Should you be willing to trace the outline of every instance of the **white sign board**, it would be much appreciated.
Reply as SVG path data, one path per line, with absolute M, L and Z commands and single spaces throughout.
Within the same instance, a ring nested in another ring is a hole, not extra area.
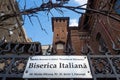
M 24 72 L 23 78 L 92 78 L 92 77 L 88 61 L 87 56 L 33 56 L 29 57 L 29 60 L 28 60 L 26 68 Z

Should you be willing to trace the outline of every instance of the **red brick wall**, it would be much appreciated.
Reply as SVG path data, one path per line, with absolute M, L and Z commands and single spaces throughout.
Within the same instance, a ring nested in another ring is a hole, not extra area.
M 93 12 L 93 16 L 90 11 L 89 13 L 88 11 L 89 16 L 87 16 L 88 22 L 85 23 L 87 24 L 88 23 L 87 27 L 89 27 L 90 36 L 91 36 L 89 42 L 90 45 L 92 49 L 94 54 L 101 54 L 99 51 L 99 44 L 97 40 L 96 39 L 97 34 L 100 33 L 102 38 L 103 38 L 107 46 L 109 51 L 113 54 L 117 54 L 113 48 L 113 43 L 115 44 L 115 48 L 118 49 L 120 49 L 120 44 L 118 40 L 120 37 L 120 22 L 104 15 L 96 13 Z M 94 5 L 90 5 L 95 7 L 97 8 L 94 8 L 99 10 L 101 5 L 95 5 L 99 3 L 96 1 L 90 3 L 94 3 Z M 109 11 L 110 7 L 108 4 L 102 9 L 105 10 Z M 119 19 L 119 16 L 111 15 L 113 16 Z M 79 27 L 83 27 L 85 24 L 84 24 Z M 102 1 L 105 3 L 106 3 L 106 1 Z M 83 21 L 85 21 L 84 18 Z
M 62 54 L 60 55 L 65 54 L 64 51 L 64 49 L 59 49 L 56 48 L 57 43 L 61 42 L 64 43 L 64 47 L 65 49 L 66 42 L 67 44 L 68 29 L 68 20 L 69 22 L 68 18 L 64 18 L 60 17 L 62 18 L 54 18 L 52 19 L 53 33 L 54 31 L 53 38 L 53 48 L 58 51 L 57 52 L 56 54 L 60 54 L 58 55 Z

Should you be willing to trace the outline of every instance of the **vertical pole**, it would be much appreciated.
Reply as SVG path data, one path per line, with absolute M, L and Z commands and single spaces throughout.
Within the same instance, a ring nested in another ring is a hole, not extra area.
M 95 79 L 93 80 L 96 80 L 95 74 L 92 64 L 91 57 L 89 53 L 87 55 L 89 64 L 90 66 L 91 73 L 93 78 Z

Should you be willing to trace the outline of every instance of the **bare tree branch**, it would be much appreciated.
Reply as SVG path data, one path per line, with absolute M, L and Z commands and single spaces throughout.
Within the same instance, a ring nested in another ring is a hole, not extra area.
M 51 14 L 52 15 L 54 15 L 50 12 L 53 8 L 56 9 L 58 12 L 58 10 L 62 13 L 63 13 L 62 10 L 58 9 L 61 8 L 62 9 L 63 8 L 73 11 L 79 14 L 83 14 L 81 11 L 81 10 L 92 11 L 92 12 L 101 14 L 109 17 L 115 20 L 120 22 L 120 19 L 114 16 L 115 15 L 119 15 L 114 13 L 108 11 L 100 10 L 97 10 L 89 8 L 82 8 L 82 6 L 86 5 L 86 4 L 79 6 L 73 7 L 75 6 L 64 6 L 59 3 L 53 3 L 49 1 L 48 3 L 43 3 L 41 6 L 33 8 L 27 9 L 25 9 L 22 11 L 10 14 L 6 14 L 2 16 L 0 16 L 0 22 L 10 18 L 13 17 L 15 17 L 21 15 L 29 15 L 33 14 L 31 15 L 38 13 L 36 12 L 45 11 L 49 11 L 47 12 Z M 25 4 L 24 9 L 26 6 L 26 1 Z M 28 16 L 30 20 L 30 18 L 32 16 Z M 32 23 L 31 19 L 30 22 Z M 109 12 L 109 16 L 108 13 L 108 12 Z

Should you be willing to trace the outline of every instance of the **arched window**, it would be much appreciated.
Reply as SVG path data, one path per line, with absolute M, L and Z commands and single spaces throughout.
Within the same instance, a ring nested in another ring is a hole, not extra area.
M 64 49 L 64 47 L 65 43 L 63 41 L 59 41 L 55 43 L 56 45 L 56 49 Z
M 102 52 L 107 52 L 108 50 L 107 46 L 105 42 L 100 33 L 98 33 L 96 37 L 97 42 L 98 40 L 99 46 L 99 51 Z
M 99 33 L 97 33 L 96 40 L 99 41 L 101 37 L 101 34 Z
M 64 44 L 60 43 L 57 44 L 57 49 L 64 49 Z
M 65 44 L 60 43 L 56 44 L 57 47 L 55 48 L 60 49 L 64 49 L 64 45 Z

